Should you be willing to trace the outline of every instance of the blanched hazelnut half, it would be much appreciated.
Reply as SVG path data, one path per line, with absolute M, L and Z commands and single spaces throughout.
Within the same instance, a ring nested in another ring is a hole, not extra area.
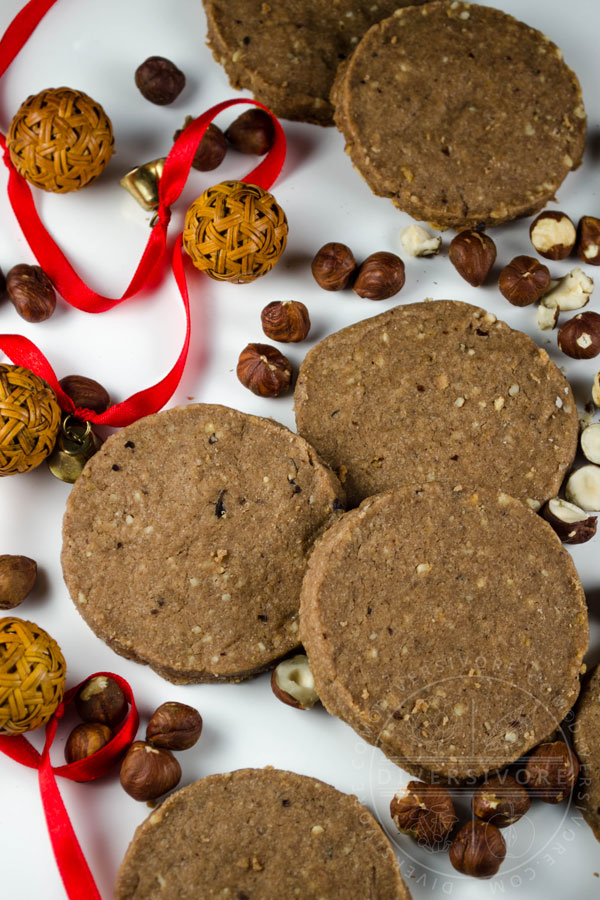
M 430 257 L 438 254 L 441 246 L 441 236 L 432 235 L 428 230 L 417 224 L 412 224 L 407 227 L 401 232 L 400 237 L 401 246 L 410 256 L 417 257 Z
M 575 225 L 567 215 L 559 211 L 546 210 L 539 215 L 530 226 L 530 238 L 534 247 L 539 254 L 548 259 L 557 260 L 563 259 L 569 256 L 575 245 L 577 235 Z
M 314 678 L 310 669 L 308 657 L 304 654 L 298 654 L 293 657 L 284 660 L 273 670 L 271 678 L 271 685 L 273 692 L 278 699 L 290 706 L 300 709 L 310 709 L 318 702 L 319 698 L 315 688 Z
M 595 423 L 588 426 L 581 431 L 580 442 L 582 451 L 587 460 L 596 464 L 600 464 L 600 423 Z
M 573 471 L 569 477 L 565 486 L 565 495 L 568 500 L 586 511 L 600 511 L 600 467 L 589 463 Z
M 549 290 L 542 298 L 541 303 L 546 307 L 552 308 L 556 307 L 561 311 L 575 310 L 583 307 L 587 304 L 594 287 L 594 281 L 583 272 L 581 268 L 577 267 L 557 282 L 553 282 Z
M 589 540 L 595 535 L 597 526 L 597 517 L 588 515 L 585 511 L 575 504 L 560 498 L 553 498 L 547 502 L 542 510 L 542 516 L 551 526 L 563 543 L 576 544 L 583 543 Z

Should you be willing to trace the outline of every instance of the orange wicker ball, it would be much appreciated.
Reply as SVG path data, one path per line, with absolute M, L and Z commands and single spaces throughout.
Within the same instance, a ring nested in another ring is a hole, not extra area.
M 101 106 L 83 92 L 62 88 L 48 89 L 27 98 L 12 120 L 7 137 L 7 144 L 12 162 L 20 174 L 33 184 L 45 190 L 60 193 L 79 190 L 95 180 L 106 166 L 113 152 L 114 142 L 111 122 Z
M 16 735 L 40 727 L 50 719 L 63 697 L 66 671 L 66 664 L 59 646 L 49 634 L 34 623 L 16 618 L 8 617 L 0 619 L 0 734 Z
M 259 187 L 241 182 L 223 182 L 206 190 L 187 210 L 183 235 L 183 244 L 194 265 L 213 279 L 238 283 L 247 283 L 267 273 L 279 259 L 286 246 L 288 227 L 285 214 L 272 195 Z
M 61 411 L 54 393 L 46 383 L 27 369 L 16 366 L 0 364 L 0 476 L 26 472 L 37 466 L 52 452 L 60 426 Z

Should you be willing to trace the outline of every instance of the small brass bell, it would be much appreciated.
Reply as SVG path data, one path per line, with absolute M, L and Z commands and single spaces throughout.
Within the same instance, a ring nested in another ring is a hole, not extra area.
M 146 211 L 157 210 L 159 205 L 158 188 L 158 183 L 162 175 L 166 158 L 162 157 L 151 161 L 132 170 L 121 179 L 120 183 Z
M 68 414 L 63 420 L 54 449 L 47 461 L 48 466 L 52 474 L 61 481 L 72 484 L 77 480 L 89 458 L 94 455 L 101 445 L 100 439 L 95 435 L 89 422 L 83 422 Z

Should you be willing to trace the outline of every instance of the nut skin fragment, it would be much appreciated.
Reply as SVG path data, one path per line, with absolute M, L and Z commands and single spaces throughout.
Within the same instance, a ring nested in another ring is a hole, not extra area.
M 528 789 L 536 798 L 548 803 L 556 804 L 562 802 L 570 795 L 577 780 L 579 769 L 579 763 L 573 751 L 562 740 L 551 743 L 545 743 L 538 746 L 529 757 L 523 775 L 523 779 Z
M 90 722 L 77 725 L 71 732 L 65 744 L 65 758 L 68 764 L 89 757 L 101 749 L 111 740 L 113 735 L 111 729 L 105 724 Z
M 543 517 L 551 526 L 563 543 L 572 544 L 584 543 L 594 537 L 597 527 L 597 516 L 588 516 L 586 512 L 574 504 L 559 498 L 553 498 L 546 503 L 542 509 L 541 513 Z
M 357 269 L 357 265 L 353 254 L 349 247 L 342 243 L 330 242 L 322 246 L 316 254 L 311 264 L 311 269 L 313 276 L 321 288 L 328 291 L 336 291 L 344 289 L 349 285 Z
M 51 317 L 55 310 L 56 304 L 56 294 L 51 281 L 44 271 L 38 266 L 20 264 L 11 268 L 6 277 L 6 287 L 8 295 L 17 312 L 22 318 L 31 323 L 39 323 Z
M 405 282 L 405 267 L 401 259 L 395 254 L 384 251 L 380 251 L 370 255 L 360 266 L 353 287 L 354 292 L 362 298 L 377 301 L 387 299 L 400 291 Z
M 550 285 L 550 273 L 547 267 L 534 258 L 523 255 L 514 258 L 501 272 L 498 284 L 500 292 L 511 304 L 521 307 L 529 305 L 540 299 L 546 292 Z
M 450 862 L 456 870 L 466 875 L 479 878 L 489 878 L 497 873 L 506 855 L 506 846 L 504 838 L 498 828 L 490 823 L 477 820 L 473 820 L 462 827 L 455 837 L 450 849 Z
M 589 464 L 576 469 L 570 474 L 565 486 L 565 495 L 568 500 L 586 511 L 600 511 L 600 466 Z
M 319 700 L 310 668 L 308 657 L 304 654 L 296 654 L 295 656 L 284 660 L 273 670 L 271 677 L 271 687 L 275 696 L 282 702 L 297 709 L 311 709 Z
M 252 343 L 243 350 L 239 357 L 236 371 L 238 378 L 243 385 L 257 395 L 267 397 L 275 397 L 290 390 L 292 371 L 291 364 L 288 359 L 275 348 L 269 345 Z
M 110 397 L 108 393 L 102 385 L 93 379 L 77 375 L 71 375 L 61 378 L 59 383 L 64 392 L 72 399 L 76 407 L 90 409 L 98 413 L 104 412 L 110 404 Z
M 185 86 L 186 81 L 184 73 L 170 60 L 160 56 L 151 56 L 138 66 L 135 72 L 135 83 L 145 99 L 157 105 L 167 105 L 173 102 L 181 92 Z
M 390 804 L 390 815 L 399 831 L 410 835 L 421 845 L 434 849 L 448 837 L 458 820 L 448 791 L 444 787 L 417 781 L 410 781 L 404 790 L 395 794 Z
M 195 708 L 178 702 L 165 702 L 158 707 L 150 719 L 146 729 L 146 739 L 152 746 L 170 750 L 186 750 L 195 745 L 201 735 L 203 723 L 201 715 Z
M 210 123 L 207 128 L 198 146 L 192 162 L 192 167 L 199 171 L 209 171 L 213 170 L 219 166 L 225 157 L 227 150 L 227 142 L 224 134 L 214 123 Z M 193 116 L 187 116 L 183 128 L 177 130 L 172 137 L 175 142 L 182 132 L 193 120 Z
M 237 152 L 262 156 L 270 150 L 274 142 L 275 132 L 273 121 L 270 115 L 265 110 L 254 108 L 243 112 L 225 131 L 225 137 Z
M 0 609 L 11 609 L 20 605 L 34 587 L 37 577 L 37 562 L 25 556 L 15 555 L 0 555 Z
M 575 245 L 577 234 L 574 224 L 567 215 L 559 211 L 546 210 L 536 217 L 530 227 L 530 239 L 537 253 L 547 259 L 556 260 L 564 259 L 570 255 Z
M 475 791 L 473 798 L 473 809 L 475 816 L 500 828 L 507 827 L 519 820 L 529 810 L 531 802 L 526 790 L 511 776 L 506 776 L 490 778 Z
M 303 341 L 308 335 L 311 325 L 308 310 L 303 303 L 296 301 L 275 301 L 265 306 L 261 313 L 261 321 L 263 330 L 266 336 L 272 340 L 286 343 Z
M 139 801 L 146 801 L 153 800 L 172 789 L 178 784 L 181 778 L 181 768 L 177 760 L 169 750 L 154 747 L 143 741 L 135 741 L 130 746 L 122 763 L 120 773 L 120 781 L 123 788 L 130 796 Z
M 91 722 L 100 723 L 113 727 L 119 723 L 126 714 L 128 705 L 125 695 L 116 681 L 108 676 L 99 675 L 89 679 L 80 689 L 75 698 L 77 712 L 84 722 Z
M 470 284 L 475 288 L 483 285 L 496 259 L 496 245 L 488 235 L 475 230 L 468 229 L 461 232 L 454 237 L 449 246 L 449 258 L 459 274 Z
M 593 312 L 586 312 L 577 315 L 563 324 L 559 330 L 557 338 L 558 346 L 562 352 L 574 359 L 587 359 L 592 358 L 600 354 L 600 314 Z
M 600 219 L 593 216 L 584 216 L 579 221 L 576 250 L 577 254 L 582 261 L 590 265 L 600 265 Z

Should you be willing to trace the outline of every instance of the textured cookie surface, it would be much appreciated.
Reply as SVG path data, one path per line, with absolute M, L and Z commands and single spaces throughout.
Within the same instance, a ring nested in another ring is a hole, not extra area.
M 581 766 L 581 779 L 575 795 L 577 805 L 581 806 L 585 818 L 600 842 L 600 667 L 596 667 L 583 688 L 577 710 L 574 735 L 575 747 Z
M 430 480 L 494 486 L 529 503 L 534 508 L 556 494 L 576 453 L 578 429 L 576 406 L 569 385 L 556 366 L 530 338 L 477 307 L 455 301 L 435 301 L 402 306 L 349 327 L 323 340 L 310 351 L 300 368 L 295 395 L 297 429 L 343 479 L 351 506 L 368 496 L 404 484 Z
M 347 900 L 411 900 L 402 881 L 391 845 L 373 816 L 357 800 L 320 781 L 284 771 L 247 769 L 203 779 L 171 795 L 137 830 L 120 869 L 116 889 L 116 900 L 161 900 L 166 897 L 187 900 L 231 897 L 264 900 L 298 897 L 307 900 L 338 897 Z
M 447 227 L 466 227 L 480 223 L 497 224 L 540 210 L 552 197 L 570 170 L 579 166 L 585 143 L 586 121 L 578 79 L 563 61 L 561 52 L 546 36 L 496 9 L 450 0 L 402 9 L 369 30 L 348 62 L 341 65 L 332 93 L 336 123 L 344 135 L 351 160 L 375 193 L 389 198 L 413 217 Z
M 316 545 L 305 576 L 301 601 L 301 638 L 309 656 L 318 694 L 327 709 L 347 722 L 368 741 L 381 747 L 398 765 L 427 778 L 431 772 L 446 778 L 468 778 L 505 766 L 547 737 L 570 709 L 579 693 L 579 670 L 588 642 L 587 608 L 574 565 L 549 525 L 519 502 L 504 493 L 481 489 L 459 490 L 433 483 L 370 498 L 330 529 Z
M 328 99 L 338 64 L 349 56 L 366 30 L 372 25 L 410 2 L 423 3 L 424 0 L 338 0 L 331 2 L 316 0 L 203 0 L 207 16 L 208 40 L 216 60 L 223 65 L 233 87 L 249 89 L 278 116 L 326 125 L 333 124 L 333 107 Z
M 220 406 L 189 405 L 143 419 L 111 436 L 88 464 L 71 492 L 63 521 L 63 574 L 75 605 L 92 629 L 119 653 L 149 664 L 160 674 L 173 681 L 236 680 L 261 670 L 298 644 L 297 624 L 300 584 L 313 539 L 342 509 L 342 492 L 336 477 L 323 465 L 306 442 L 279 424 Z

